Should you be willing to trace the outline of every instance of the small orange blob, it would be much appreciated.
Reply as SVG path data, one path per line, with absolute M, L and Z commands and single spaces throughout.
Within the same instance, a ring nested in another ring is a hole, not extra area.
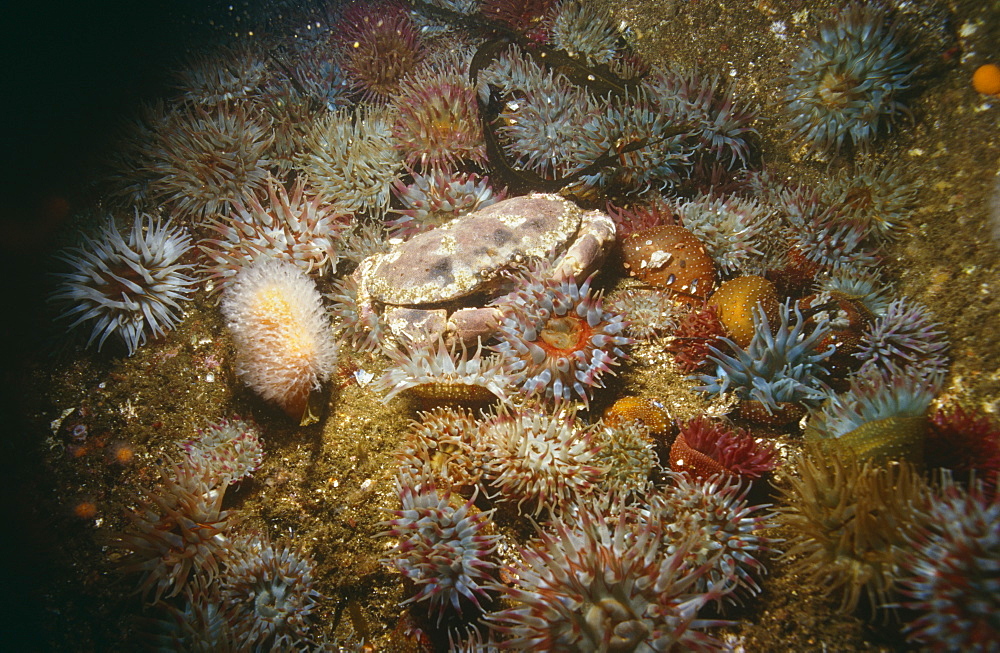
M 607 423 L 614 425 L 619 425 L 631 421 L 637 421 L 642 422 L 653 436 L 664 436 L 669 432 L 672 426 L 672 420 L 666 409 L 657 401 L 643 397 L 627 396 L 619 399 L 605 411 L 604 418 Z
M 973 88 L 979 93 L 989 95 L 1000 95 L 1000 66 L 993 64 L 986 64 L 979 67 L 974 73 L 972 79 Z
M 717 306 L 720 320 L 730 338 L 740 346 L 746 348 L 754 336 L 753 310 L 760 303 L 772 328 L 778 319 L 778 311 L 779 305 L 774 284 L 762 277 L 749 275 L 736 278 L 723 282 L 709 300 L 709 304 Z
M 98 512 L 97 506 L 94 502 L 87 500 L 82 500 L 74 505 L 72 510 L 75 517 L 86 520 L 92 519 L 97 516 Z
M 125 442 L 115 442 L 108 448 L 106 453 L 108 462 L 115 464 L 124 465 L 131 464 L 134 460 L 136 452 L 134 446 Z

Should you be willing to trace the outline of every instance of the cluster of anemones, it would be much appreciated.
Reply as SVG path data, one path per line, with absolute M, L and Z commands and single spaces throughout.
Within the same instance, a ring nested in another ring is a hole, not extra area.
M 213 650 L 258 649 L 296 645 L 308 641 L 308 619 L 320 594 L 313 588 L 313 561 L 295 546 L 278 546 L 261 537 L 234 533 L 233 512 L 221 509 L 226 492 L 232 484 L 252 474 L 264 457 L 255 424 L 238 418 L 211 421 L 196 437 L 180 443 L 181 455 L 161 466 L 161 484 L 140 500 L 140 508 L 131 514 L 132 528 L 119 536 L 119 545 L 125 552 L 123 571 L 141 573 L 140 590 L 161 613 L 148 634 L 153 639 L 184 650 L 196 650 L 207 647 Z
M 598 37 L 600 32 L 615 28 L 596 18 L 591 18 L 585 31 L 594 37 L 571 42 L 568 52 L 546 58 L 514 45 L 494 56 L 490 64 L 477 71 L 480 98 L 499 104 L 494 129 L 508 166 L 533 179 L 566 181 L 575 192 L 585 196 L 597 189 L 615 196 L 645 195 L 650 188 L 676 187 L 710 159 L 730 168 L 747 165 L 750 149 L 747 139 L 755 131 L 750 125 L 754 114 L 739 107 L 730 88 L 720 88 L 719 78 L 704 78 L 663 69 L 644 75 L 616 45 Z M 564 44 L 564 27 L 591 12 L 568 1 L 557 10 L 553 34 Z M 583 68 L 583 61 L 610 63 L 601 73 Z M 577 56 L 577 63 L 558 66 L 560 60 Z
M 211 583 L 219 576 L 221 568 L 231 553 L 227 534 L 231 524 L 229 511 L 222 510 L 222 503 L 228 484 L 202 457 L 196 456 L 167 464 L 160 469 L 161 485 L 141 500 L 141 510 L 131 513 L 132 529 L 120 536 L 120 545 L 127 553 L 123 566 L 124 571 L 142 573 L 140 587 L 145 597 L 152 595 L 152 602 L 179 595 L 192 577 L 201 576 Z
M 413 591 L 406 602 L 448 618 L 486 611 L 495 591 L 509 603 L 486 619 L 504 647 L 711 648 L 719 643 L 699 630 L 715 623 L 697 618 L 702 605 L 754 594 L 773 540 L 759 532 L 771 525 L 735 477 L 760 478 L 775 466 L 775 453 L 743 431 L 700 419 L 681 424 L 671 452 L 672 486 L 665 487 L 649 425 L 629 422 L 587 425 L 567 402 L 589 404 L 635 340 L 667 336 L 681 368 L 700 377 L 708 394 L 730 393 L 768 415 L 813 406 L 806 438 L 842 443 L 826 468 L 813 458 L 798 459 L 783 513 L 803 575 L 843 593 L 842 608 L 852 608 L 865 592 L 878 604 L 895 595 L 888 567 L 903 566 L 908 607 L 928 614 L 908 626 L 914 640 L 933 643 L 947 618 L 982 633 L 981 602 L 964 602 L 962 592 L 989 596 L 997 509 L 977 486 L 944 489 L 931 514 L 961 522 L 955 534 L 927 527 L 888 535 L 877 517 L 909 521 L 925 493 L 909 466 L 878 463 L 901 452 L 900 433 L 921 443 L 924 414 L 947 365 L 947 342 L 925 309 L 904 299 L 890 302 L 877 276 L 860 271 L 877 263 L 880 241 L 899 231 L 914 192 L 891 169 L 861 165 L 816 188 L 784 189 L 752 197 L 715 190 L 665 209 L 617 216 L 635 235 L 624 249 L 629 273 L 656 287 L 625 291 L 607 311 L 591 281 L 526 274 L 494 305 L 503 311 L 493 355 L 446 345 L 386 347 L 391 365 L 372 388 L 390 399 L 403 391 L 427 401 L 502 400 L 506 407 L 478 419 L 471 411 L 440 409 L 421 414 L 398 451 L 400 508 L 382 525 L 397 542 L 388 559 Z M 470 85 L 471 53 L 435 54 L 403 4 L 351 5 L 335 21 L 342 34 L 290 50 L 279 72 L 248 52 L 232 50 L 225 66 L 194 65 L 182 78 L 184 96 L 196 105 L 150 119 L 131 194 L 157 201 L 220 235 L 202 242 L 212 276 L 228 287 L 222 309 L 236 341 L 238 372 L 254 390 L 298 418 L 311 392 L 330 376 L 337 352 L 317 288 L 303 273 L 334 271 L 342 247 L 354 263 L 383 245 L 387 211 L 402 216 L 388 223 L 389 236 L 403 238 L 501 198 L 482 176 L 490 144 L 491 168 L 520 182 L 564 183 L 586 200 L 602 194 L 633 199 L 686 184 L 697 189 L 752 160 L 753 117 L 718 78 L 660 70 L 639 77 L 613 21 L 579 1 L 510 3 L 486 0 L 482 12 L 565 52 L 512 45 L 492 58 L 487 46 Z M 123 542 L 131 569 L 143 572 L 142 589 L 188 627 L 174 648 L 290 648 L 305 639 L 316 600 L 311 559 L 293 547 L 230 533 L 230 514 L 220 508 L 226 488 L 258 467 L 262 448 L 248 423 L 222 420 L 182 445 L 185 461 L 168 465 Z M 905 110 L 898 98 L 913 74 L 883 9 L 852 5 L 823 26 L 794 65 L 787 97 L 793 128 L 821 152 L 864 144 Z M 186 274 L 187 236 L 151 218 L 137 219 L 128 242 L 111 227 L 65 260 L 76 267 L 56 296 L 75 326 L 90 323 L 98 349 L 110 335 L 121 335 L 130 351 L 176 324 L 193 282 Z M 830 356 L 836 292 L 870 311 L 846 392 L 834 396 Z M 507 575 L 494 573 L 493 510 L 479 512 L 475 503 L 485 501 L 550 522 L 516 556 Z M 343 277 L 334 292 L 339 335 L 361 349 L 381 349 L 385 322 L 360 300 L 354 277 Z M 506 402 L 512 385 L 543 404 L 512 407 Z M 343 238 L 346 210 L 371 219 L 352 226 L 353 240 Z M 301 175 L 287 192 L 270 175 Z M 564 54 L 599 71 L 557 65 Z M 349 86 L 370 103 L 350 109 Z M 779 302 L 779 296 L 819 292 L 809 300 Z M 693 307 L 681 321 L 675 301 Z M 966 643 L 956 628 L 946 642 Z M 445 3 L 469 15 L 469 3 Z M 797 273 L 797 283 L 771 280 Z

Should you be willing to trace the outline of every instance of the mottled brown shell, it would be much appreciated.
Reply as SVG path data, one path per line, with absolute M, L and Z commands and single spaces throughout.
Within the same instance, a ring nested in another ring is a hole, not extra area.
M 384 253 L 375 256 L 362 272 L 365 287 L 373 299 L 390 305 L 415 306 L 454 301 L 484 290 L 501 271 L 523 261 L 547 257 L 562 250 L 578 233 L 584 212 L 572 202 L 555 195 L 534 193 L 504 200 L 415 236 Z
M 723 282 L 712 296 L 708 303 L 718 308 L 718 316 L 726 331 L 729 338 L 745 349 L 754 335 L 753 309 L 759 301 L 771 326 L 775 325 L 779 319 L 779 305 L 774 284 L 761 276 L 747 275 Z
M 662 225 L 631 234 L 622 241 L 623 264 L 629 274 L 651 285 L 672 291 L 675 299 L 693 304 L 699 304 L 710 295 L 715 283 L 715 266 L 700 240 L 685 228 L 675 225 Z

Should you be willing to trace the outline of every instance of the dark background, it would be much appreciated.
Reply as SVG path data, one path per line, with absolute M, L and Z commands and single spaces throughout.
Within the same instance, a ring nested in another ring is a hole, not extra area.
M 117 122 L 133 113 L 143 98 L 154 98 L 169 90 L 167 67 L 215 31 L 212 16 L 227 14 L 227 3 L 142 0 L 132 2 L 95 0 L 50 3 L 26 0 L 5 3 L 0 11 L 0 240 L 0 464 L 0 613 L 1 651 L 44 651 L 46 624 L 60 617 L 43 611 L 45 584 L 51 580 L 46 549 L 60 546 L 56 533 L 35 537 L 46 521 L 37 518 L 41 505 L 35 490 L 44 471 L 31 441 L 20 399 L 25 371 L 51 354 L 44 345 L 51 315 L 45 310 L 45 298 L 51 287 L 52 256 L 73 213 L 88 205 L 87 181 Z

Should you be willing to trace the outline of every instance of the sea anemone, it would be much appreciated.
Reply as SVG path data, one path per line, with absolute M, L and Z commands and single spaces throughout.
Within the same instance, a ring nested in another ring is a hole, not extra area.
M 406 8 L 402 3 L 388 1 L 371 4 L 357 3 L 349 5 L 344 12 L 339 25 L 344 69 L 367 100 L 384 101 L 393 97 L 398 90 L 404 77 L 414 71 L 425 55 L 423 40 L 415 28 Z
M 591 388 L 604 386 L 601 379 L 604 373 L 613 373 L 611 367 L 627 356 L 621 348 L 634 342 L 622 334 L 628 325 L 623 316 L 604 311 L 602 294 L 590 292 L 591 277 L 579 285 L 572 279 L 545 278 L 530 274 L 518 281 L 518 290 L 501 301 L 504 314 L 497 336 L 498 344 L 493 347 L 501 356 L 506 370 L 525 395 L 568 401 L 575 399 L 589 404 Z
M 150 189 L 158 180 L 158 176 L 149 167 L 156 157 L 158 133 L 168 128 L 172 119 L 170 111 L 162 100 L 153 102 L 143 102 L 134 113 L 116 127 L 109 139 L 111 143 L 102 161 L 107 170 L 103 176 L 101 189 L 106 191 L 108 200 L 123 206 L 148 206 Z
M 784 96 L 790 127 L 797 136 L 805 137 L 811 150 L 818 152 L 839 151 L 846 145 L 865 149 L 882 127 L 893 125 L 900 115 L 909 114 L 902 99 L 915 72 L 895 25 L 888 17 L 883 5 L 855 2 L 838 11 L 834 17 L 820 23 L 818 36 L 804 45 L 792 67 Z
M 806 440 L 817 440 L 839 448 L 846 448 L 863 458 L 885 459 L 901 457 L 918 464 L 924 460 L 924 441 L 927 425 L 926 414 L 929 404 L 940 387 L 941 377 L 923 378 L 902 374 L 887 377 L 874 373 L 855 373 L 847 391 L 843 394 L 831 396 L 820 409 L 812 414 L 807 425 L 805 436 Z
M 629 495 L 640 495 L 648 489 L 654 470 L 658 468 L 659 461 L 649 429 L 641 422 L 634 420 L 617 423 L 600 422 L 595 431 L 595 441 L 598 451 L 593 463 L 603 471 L 601 487 L 611 493 Z
M 193 653 L 237 653 L 237 639 L 231 614 L 221 603 L 217 583 L 208 583 L 200 577 L 194 577 L 185 587 L 182 600 L 179 605 L 163 602 L 156 605 L 162 611 L 157 617 L 141 621 L 141 637 L 144 645 L 157 650 L 170 651 L 189 651 Z
M 278 72 L 280 82 L 271 85 L 271 89 L 277 87 L 281 89 L 277 91 L 271 90 L 271 96 L 286 96 L 294 103 L 304 104 L 319 109 L 334 111 L 352 105 L 351 82 L 343 68 L 342 58 L 331 42 L 334 37 L 323 37 L 315 39 L 303 39 L 295 40 L 297 47 L 288 62 L 278 59 L 281 63 Z
M 283 260 L 294 264 L 308 274 L 323 276 L 335 267 L 338 259 L 339 237 L 351 218 L 319 197 L 306 192 L 303 178 L 295 182 L 290 193 L 271 177 L 268 177 L 268 204 L 266 208 L 255 195 L 246 200 L 234 200 L 234 213 L 224 220 L 213 219 L 207 225 L 222 237 L 203 240 L 199 247 L 213 263 L 206 266 L 210 277 L 218 281 L 217 288 L 225 287 L 240 270 L 263 256 Z
M 196 438 L 183 442 L 180 446 L 189 460 L 193 460 L 195 465 L 210 470 L 220 483 L 231 484 L 247 477 L 258 468 L 263 458 L 263 447 L 259 433 L 259 428 L 254 422 L 235 417 L 211 422 L 199 430 Z
M 552 45 L 564 51 L 570 56 L 581 60 L 588 66 L 609 63 L 619 49 L 621 37 L 616 25 L 609 15 L 580 0 L 562 0 L 554 10 L 549 31 Z
M 684 226 L 701 241 L 721 272 L 726 273 L 738 272 L 754 262 L 762 260 L 763 252 L 756 247 L 761 244 L 767 231 L 767 225 L 774 222 L 774 211 L 752 199 L 743 199 L 735 197 L 715 197 L 708 195 L 700 195 L 692 200 L 678 204 L 673 212 Z
M 867 228 L 859 222 L 844 218 L 839 212 L 837 207 L 829 207 L 820 200 L 816 192 L 806 189 L 796 189 L 782 194 L 779 210 L 784 211 L 786 219 L 785 233 L 792 251 L 802 258 L 805 265 L 811 264 L 815 269 L 805 273 L 824 271 L 836 273 L 845 270 L 875 269 L 879 257 L 866 245 Z
M 178 595 L 194 575 L 210 582 L 219 576 L 220 568 L 234 551 L 226 535 L 230 525 L 230 513 L 221 509 L 227 485 L 201 458 L 186 458 L 182 463 L 169 463 L 160 469 L 162 486 L 140 500 L 140 509 L 129 514 L 134 531 L 119 536 L 119 544 L 127 553 L 123 567 L 125 571 L 142 573 L 140 588 L 145 597 L 154 589 L 153 602 Z
M 628 320 L 627 334 L 638 340 L 649 340 L 668 334 L 676 328 L 678 309 L 669 292 L 656 289 L 629 289 L 610 296 L 606 305 L 611 312 L 627 316 Z
M 709 359 L 716 364 L 716 375 L 698 375 L 703 384 L 698 389 L 711 394 L 718 394 L 732 389 L 740 399 L 755 401 L 770 415 L 776 414 L 782 404 L 817 403 L 826 397 L 825 388 L 822 378 L 826 373 L 822 363 L 834 352 L 834 346 L 819 352 L 817 345 L 829 330 L 828 323 L 821 321 L 809 331 L 800 310 L 786 302 L 779 307 L 779 323 L 773 331 L 765 313 L 758 309 L 754 310 L 754 335 L 748 347 L 744 349 L 728 338 L 721 338 L 729 347 L 732 353 L 728 355 L 713 347 Z
M 392 237 L 406 239 L 416 234 L 436 227 L 448 221 L 498 202 L 505 197 L 505 191 L 494 191 L 489 182 L 489 178 L 472 173 L 450 173 L 434 170 L 427 174 L 414 174 L 411 183 L 396 182 L 392 190 L 404 208 L 390 210 L 402 216 L 387 223 L 387 227 Z
M 372 385 L 373 389 L 384 393 L 383 402 L 387 402 L 400 393 L 406 391 L 424 399 L 443 401 L 487 401 L 497 398 L 505 400 L 507 396 L 506 389 L 511 381 L 510 375 L 505 371 L 503 362 L 496 356 L 483 356 L 482 345 L 478 344 L 474 352 L 470 352 L 462 345 L 447 346 L 442 338 L 435 343 L 425 345 L 408 342 L 399 348 L 385 351 L 393 362 L 383 376 Z
M 775 285 L 765 278 L 754 275 L 745 275 L 722 282 L 709 301 L 710 305 L 717 306 L 719 319 L 729 337 L 741 347 L 747 347 L 756 332 L 754 318 L 756 310 L 761 310 L 771 324 L 779 318 L 779 304 Z
M 403 83 L 395 102 L 399 109 L 394 128 L 396 142 L 408 166 L 425 173 L 433 171 L 455 171 L 458 166 L 472 164 L 482 167 L 486 162 L 486 148 L 479 116 L 475 90 L 469 82 L 466 72 L 461 69 L 469 67 L 455 60 L 451 65 L 435 66 L 428 72 L 418 72 Z
M 791 535 L 785 556 L 791 558 L 794 571 L 811 584 L 823 587 L 831 594 L 840 596 L 839 611 L 846 613 L 856 608 L 863 594 L 868 597 L 872 615 L 878 607 L 888 605 L 895 596 L 895 586 L 899 565 L 905 556 L 906 544 L 927 520 L 924 510 L 928 490 L 925 482 L 910 463 L 896 461 L 884 467 L 871 461 L 860 462 L 852 455 L 828 451 L 812 446 L 796 457 L 793 466 L 795 473 L 787 476 L 788 484 L 780 488 L 781 498 L 778 509 L 778 522 L 789 529 Z
M 688 131 L 679 129 L 677 125 L 685 125 L 685 118 L 680 107 L 670 103 L 664 103 L 649 89 L 645 80 L 639 88 L 613 99 L 605 111 L 577 128 L 577 132 L 587 135 L 584 161 L 589 164 L 611 153 L 615 154 L 614 160 L 597 174 L 584 176 L 582 182 L 586 186 L 601 188 L 608 194 L 619 196 L 643 195 L 652 190 L 662 190 L 674 187 L 690 174 L 695 145 Z
M 718 76 L 702 77 L 695 73 L 684 74 L 668 69 L 663 69 L 646 76 L 643 81 L 643 86 L 649 89 L 664 113 L 673 117 L 673 125 L 686 125 L 685 138 L 695 145 L 691 156 L 702 162 L 707 161 L 719 162 L 729 169 L 748 164 L 750 153 L 748 137 L 758 132 L 751 125 L 757 116 L 755 111 L 740 105 L 734 95 L 733 84 L 726 85 L 720 90 L 720 80 Z
M 908 532 L 908 554 L 901 559 L 898 590 L 904 597 L 899 604 L 906 609 L 915 611 L 920 615 L 905 624 L 903 629 L 909 640 L 925 645 L 935 651 L 992 651 L 1000 640 L 1000 522 L 1000 495 L 987 493 L 978 481 L 966 490 L 952 482 L 948 475 L 944 475 L 942 485 L 931 497 L 922 529 Z
M 704 366 L 713 350 L 717 350 L 722 344 L 722 339 L 726 332 L 718 317 L 718 306 L 709 305 L 703 308 L 697 308 L 686 313 L 679 321 L 672 340 L 667 344 L 668 350 L 673 354 L 676 365 L 685 373 L 693 373 Z
M 621 241 L 623 264 L 629 275 L 655 287 L 669 290 L 672 296 L 685 303 L 698 304 L 710 295 L 715 283 L 715 266 L 703 243 L 687 229 L 678 225 L 662 225 L 631 233 Z
M 517 586 L 499 588 L 514 605 L 485 617 L 492 630 L 503 639 L 501 647 L 523 650 L 589 650 L 626 651 L 713 650 L 722 644 L 700 630 L 724 623 L 696 618 L 703 605 L 720 598 L 727 588 L 719 580 L 699 588 L 699 582 L 709 569 L 708 564 L 692 569 L 687 561 L 693 538 L 682 537 L 671 555 L 661 551 L 661 523 L 633 524 L 623 508 L 616 517 L 607 518 L 604 508 L 615 500 L 606 498 L 585 503 L 573 515 L 572 524 L 558 519 L 521 552 L 521 560 L 510 570 Z
M 387 108 L 363 108 L 356 111 L 342 110 L 331 113 L 315 125 L 310 135 L 307 148 L 300 156 L 299 165 L 306 175 L 309 186 L 321 196 L 336 198 L 344 210 L 352 212 L 367 212 L 380 217 L 389 206 L 392 186 L 399 180 L 404 165 L 392 133 L 395 116 L 393 111 Z
M 278 260 L 265 258 L 240 271 L 226 290 L 222 300 L 222 311 L 237 348 L 237 372 L 251 388 L 265 399 L 277 403 L 295 420 L 304 416 L 310 392 L 328 379 L 336 362 L 338 347 L 334 340 L 322 299 L 313 281 L 293 264 Z
M 180 262 L 190 249 L 190 237 L 180 228 L 172 227 L 170 221 L 163 222 L 137 210 L 126 242 L 111 218 L 95 237 L 83 235 L 83 244 L 60 253 L 58 257 L 72 268 L 70 272 L 56 274 L 61 284 L 48 300 L 64 308 L 57 319 L 72 319 L 69 330 L 89 324 L 91 330 L 87 346 L 96 342 L 98 352 L 112 333 L 122 341 L 130 356 L 146 341 L 148 334 L 158 338 L 181 322 L 181 302 L 188 300 L 196 280 L 184 274 L 192 268 Z
M 479 73 L 479 89 L 494 88 L 506 101 L 496 133 L 506 153 L 519 168 L 527 169 L 546 179 L 562 178 L 584 168 L 608 150 L 609 145 L 600 133 L 591 133 L 593 125 L 592 117 L 599 112 L 599 104 L 586 90 L 572 84 L 565 75 L 542 67 L 529 57 L 512 46 L 490 66 Z
M 925 378 L 946 373 L 948 365 L 948 358 L 945 353 L 948 348 L 946 333 L 940 329 L 940 325 L 932 320 L 928 310 L 920 304 L 901 297 L 891 302 L 883 315 L 879 316 L 865 332 L 855 357 L 863 361 L 860 372 L 877 372 L 888 376 L 900 374 L 918 375 Z
M 882 239 L 897 235 L 901 232 L 915 205 L 918 188 L 915 183 L 905 181 L 900 173 L 901 166 L 897 163 L 890 163 L 878 168 L 873 161 L 868 160 L 841 172 L 819 187 L 821 202 L 836 209 L 843 219 L 859 224 L 868 233 Z
M 310 616 L 320 595 L 314 588 L 314 563 L 311 558 L 292 546 L 277 546 L 265 539 L 243 536 L 233 541 L 232 554 L 221 580 L 221 597 L 223 604 L 232 614 L 233 628 L 240 650 L 288 650 L 307 635 Z
M 1000 478 L 1000 426 L 995 417 L 959 406 L 941 407 L 930 416 L 930 425 L 925 446 L 925 459 L 929 467 L 944 467 L 961 479 L 968 479 L 974 474 L 987 493 L 995 495 Z
M 271 172 L 281 179 L 289 179 L 295 176 L 301 153 L 307 149 L 311 132 L 317 122 L 328 114 L 326 110 L 315 103 L 288 89 L 280 89 L 269 94 L 261 105 L 272 121 L 274 140 L 268 157 L 271 165 Z
M 395 454 L 400 466 L 400 473 L 429 480 L 438 488 L 468 489 L 477 485 L 482 475 L 483 455 L 480 433 L 481 426 L 470 410 L 450 407 L 436 407 L 429 411 L 418 413 L 418 418 L 410 423 Z
M 748 431 L 738 428 L 729 428 L 719 422 L 712 421 L 704 417 L 696 417 L 683 425 L 673 443 L 670 453 L 670 469 L 676 472 L 686 472 L 695 478 L 704 479 L 715 476 L 732 476 L 741 479 L 756 479 L 772 471 L 777 465 L 777 451 L 770 445 L 758 443 Z
M 845 380 L 862 365 L 856 356 L 862 342 L 862 333 L 871 323 L 871 315 L 867 308 L 861 301 L 836 292 L 823 291 L 809 295 L 799 300 L 799 305 L 809 316 L 808 321 L 825 320 L 830 328 L 826 337 L 819 344 L 820 348 L 833 345 L 836 349 L 826 363 L 830 376 L 830 383 L 841 390 Z
M 881 281 L 876 272 L 870 270 L 846 268 L 829 274 L 825 274 L 817 279 L 815 288 L 816 292 L 825 292 L 842 296 L 855 302 L 860 302 L 874 318 L 883 316 L 887 313 L 890 302 L 891 288 Z
M 502 501 L 517 501 L 518 512 L 526 503 L 530 514 L 536 517 L 545 509 L 551 513 L 564 508 L 588 493 L 601 478 L 601 470 L 596 466 L 598 449 L 592 429 L 585 427 L 576 416 L 576 409 L 568 406 L 558 414 L 552 414 L 538 407 L 527 406 L 519 409 L 504 410 L 484 423 L 481 435 L 485 454 L 484 475 L 502 494 Z
M 384 254 L 390 249 L 390 245 L 384 222 L 380 220 L 355 220 L 343 237 L 340 255 L 342 259 L 358 265 L 375 254 Z
M 490 601 L 484 585 L 490 581 L 496 566 L 491 558 L 500 536 L 486 534 L 493 511 L 481 512 L 474 507 L 476 493 L 467 501 L 447 492 L 439 492 L 433 484 L 420 483 L 409 477 L 397 478 L 396 485 L 402 507 L 392 511 L 394 518 L 379 524 L 384 531 L 379 534 L 399 540 L 386 561 L 416 586 L 416 593 L 402 604 L 426 602 L 429 613 L 437 613 L 439 622 L 448 608 L 462 616 L 462 603 L 471 604 L 478 611 L 482 609 L 481 602 Z
M 197 219 L 228 214 L 234 200 L 246 199 L 265 187 L 270 163 L 268 156 L 274 138 L 270 119 L 264 114 L 239 104 L 231 106 L 228 102 L 208 110 L 200 106 L 191 106 L 177 113 L 157 135 L 157 147 L 149 169 L 156 176 L 149 190 L 153 199 L 169 204 L 177 213 Z
M 260 94 L 266 82 L 269 72 L 263 58 L 258 56 L 249 46 L 223 47 L 207 55 L 200 54 L 191 58 L 183 69 L 176 73 L 177 83 L 184 101 L 209 107 L 222 104 L 233 100 L 246 100 Z
M 706 573 L 699 576 L 696 588 L 702 591 L 723 586 L 728 590 L 722 598 L 734 603 L 742 596 L 753 596 L 762 591 L 753 576 L 766 573 L 766 566 L 754 556 L 774 551 L 775 540 L 761 532 L 774 526 L 772 514 L 761 514 L 769 505 L 748 506 L 746 498 L 750 485 L 733 476 L 719 476 L 702 480 L 693 479 L 684 474 L 672 475 L 673 484 L 647 496 L 648 508 L 638 508 L 640 515 L 661 527 L 661 547 L 667 555 L 675 555 L 683 548 L 686 564 L 692 569 L 704 569 Z
M 326 295 L 331 304 L 330 314 L 337 318 L 334 325 L 337 342 L 349 342 L 353 348 L 363 351 L 389 351 L 387 326 L 379 314 L 372 307 L 359 302 L 359 285 L 355 275 L 347 275 L 334 281 L 331 292 Z

